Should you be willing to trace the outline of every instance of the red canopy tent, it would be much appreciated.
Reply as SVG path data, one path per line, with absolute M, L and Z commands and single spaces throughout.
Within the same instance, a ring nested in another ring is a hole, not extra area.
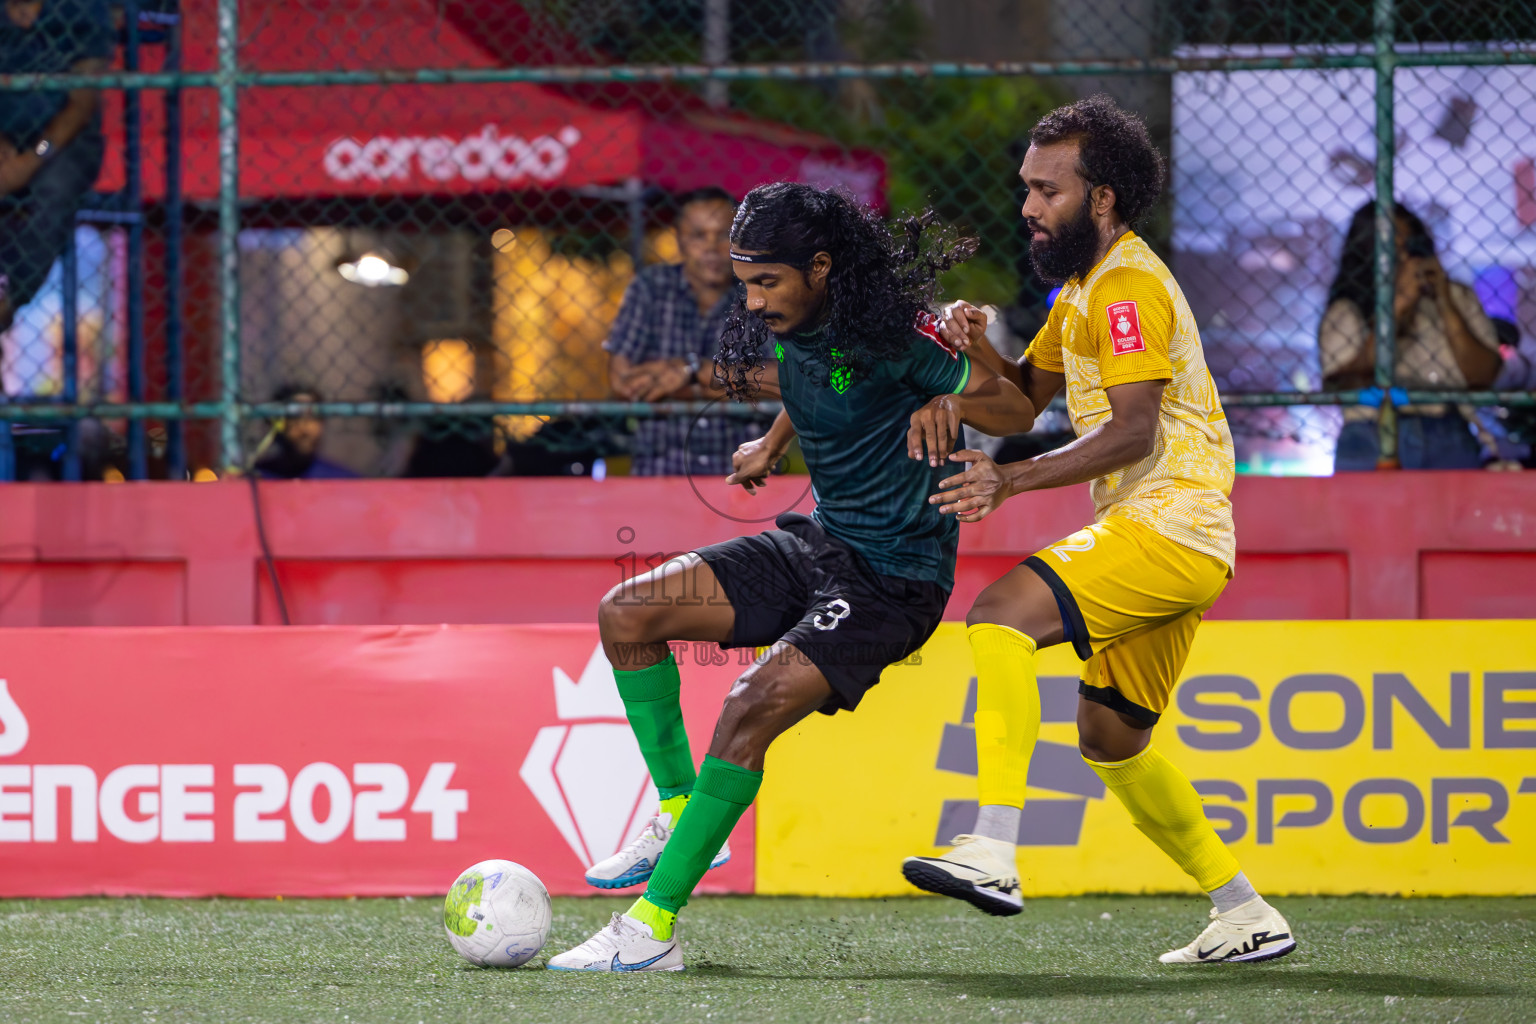
M 844 185 L 865 201 L 884 206 L 885 165 L 877 153 L 848 149 L 827 138 L 781 125 L 709 110 L 688 91 L 662 84 L 570 89 L 524 83 L 495 84 L 283 87 L 242 89 L 240 99 L 240 196 L 252 198 L 449 194 L 561 189 L 640 182 L 672 191 L 717 184 L 739 195 L 764 181 L 793 180 Z M 246 70 L 493 68 L 508 63 L 506 41 L 522 20 L 540 52 L 522 54 L 532 63 L 593 63 L 577 44 L 563 45 L 515 5 L 489 5 L 497 22 L 483 33 L 487 46 L 471 35 L 462 7 L 429 0 L 244 0 L 239 61 Z M 212 199 L 218 192 L 217 105 L 212 89 L 184 91 L 183 193 L 190 200 Z M 208 71 L 216 64 L 215 0 L 184 0 L 183 68 Z M 163 107 L 152 95 L 144 105 L 143 157 L 145 197 L 164 196 Z M 98 187 L 109 191 L 123 187 L 124 147 L 121 94 L 109 94 L 107 109 L 108 157 Z M 158 69 L 161 54 L 149 47 L 142 62 L 147 71 Z

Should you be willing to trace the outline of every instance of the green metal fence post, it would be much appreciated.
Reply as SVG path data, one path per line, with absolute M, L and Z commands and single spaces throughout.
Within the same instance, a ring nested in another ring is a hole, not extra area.
M 1378 418 L 1379 462 L 1394 465 L 1397 460 L 1397 414 L 1391 397 L 1395 360 L 1395 337 L 1394 306 L 1396 258 L 1395 241 L 1395 196 L 1394 173 L 1395 151 L 1394 77 L 1395 63 L 1395 0 L 1374 0 L 1374 67 L 1376 163 L 1375 168 L 1375 200 L 1374 321 L 1376 356 L 1374 384 L 1384 392 Z
M 239 0 L 218 0 L 218 67 L 217 76 L 220 181 L 219 196 L 220 329 L 221 374 L 220 385 L 220 462 L 227 469 L 240 464 L 240 318 L 238 285 L 239 179 L 237 61 Z

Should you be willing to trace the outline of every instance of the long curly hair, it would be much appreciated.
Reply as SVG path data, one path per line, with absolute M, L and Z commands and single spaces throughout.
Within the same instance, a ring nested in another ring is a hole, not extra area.
M 1166 164 L 1161 154 L 1152 143 L 1145 124 L 1138 116 L 1121 108 L 1107 95 L 1099 94 L 1052 111 L 1036 124 L 1029 136 L 1031 144 L 1041 146 L 1074 140 L 1080 143 L 1079 172 L 1091 188 L 1106 184 L 1113 189 L 1116 198 L 1115 207 L 1125 224 L 1134 229 L 1150 210 L 1161 192 L 1166 176 Z
M 940 226 L 931 210 L 887 225 L 877 213 L 842 190 L 827 190 L 804 184 L 783 182 L 757 187 L 742 200 L 729 234 L 733 247 L 742 250 L 784 254 L 804 274 L 818 251 L 831 256 L 826 313 L 817 333 L 797 339 L 814 350 L 803 369 L 817 384 L 826 384 L 833 369 L 847 369 L 861 377 L 873 364 L 902 356 L 913 342 L 918 314 L 930 311 L 935 301 L 939 274 L 976 254 L 979 241 Z M 767 353 L 773 350 L 776 338 L 765 322 L 746 309 L 744 288 L 740 290 L 726 321 L 717 358 L 717 380 L 733 399 L 754 398 Z
M 1364 320 L 1373 322 L 1375 309 L 1374 272 L 1375 244 L 1375 200 L 1363 205 L 1355 211 L 1346 232 L 1337 273 L 1329 289 L 1328 303 L 1342 299 L 1355 305 Z M 1409 243 L 1433 253 L 1433 242 L 1424 221 L 1400 202 L 1394 202 L 1395 216 L 1406 226 L 1406 237 Z M 1394 251 L 1394 268 L 1396 264 L 1396 255 Z

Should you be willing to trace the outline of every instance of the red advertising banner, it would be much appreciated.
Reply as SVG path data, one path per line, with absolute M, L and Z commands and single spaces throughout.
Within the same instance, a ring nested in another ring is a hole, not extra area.
M 320 896 L 442 893 L 461 868 L 493 856 L 525 864 L 556 894 L 596 894 L 582 879 L 585 866 L 616 851 L 654 811 L 656 798 L 593 626 L 464 626 L 7 630 L 0 660 L 0 897 L 45 897 L 94 894 Z M 684 711 L 697 756 L 701 759 L 740 657 L 711 645 L 687 645 L 681 656 Z M 731 838 L 732 861 L 707 876 L 701 892 L 750 892 L 754 886 L 754 817 L 750 810 Z

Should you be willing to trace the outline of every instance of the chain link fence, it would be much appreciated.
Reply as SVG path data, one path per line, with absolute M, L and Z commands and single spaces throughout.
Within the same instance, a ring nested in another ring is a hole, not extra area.
M 1348 462 L 1368 465 L 1470 447 L 1472 460 L 1528 456 L 1536 319 L 1536 7 L 1495 2 L 1211 0 L 804 0 L 180 0 L 45 0 L 0 10 L 0 272 L 4 277 L 0 477 L 33 479 L 208 478 L 264 460 L 279 475 L 325 471 L 371 476 L 637 472 L 636 438 L 695 437 L 700 419 L 747 431 L 763 411 L 725 406 L 683 385 L 641 397 L 617 383 L 606 342 L 640 270 L 680 261 L 679 197 L 709 186 L 734 194 L 779 178 L 840 186 L 893 215 L 927 207 L 983 241 L 979 256 L 948 274 L 945 293 L 994 307 L 997 343 L 1017 353 L 1045 319 L 1051 293 L 1029 267 L 1017 172 L 1029 127 L 1052 107 L 1101 90 L 1144 117 L 1172 168 L 1167 196 L 1142 231 L 1171 264 L 1195 311 L 1247 472 L 1321 473 Z M 1028 451 L 1066 438 L 1058 415 L 1009 450 Z

